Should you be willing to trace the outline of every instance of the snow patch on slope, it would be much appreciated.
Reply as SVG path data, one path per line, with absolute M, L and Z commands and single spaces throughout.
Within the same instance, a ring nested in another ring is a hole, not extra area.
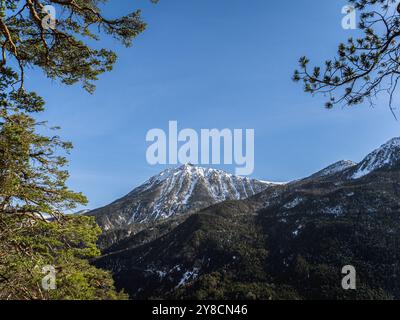
M 350 178 L 354 179 L 358 179 L 363 177 L 367 175 L 376 170 L 387 167 L 390 167 L 395 164 L 400 160 L 400 138 L 393 138 L 388 142 L 368 155 L 357 167 L 357 168 Z
M 325 177 L 339 173 L 357 165 L 358 164 L 354 162 L 349 160 L 343 160 L 333 164 L 313 175 L 312 177 Z
M 152 177 L 143 184 L 135 189 L 126 196 L 105 207 L 98 209 L 97 213 L 104 214 L 103 227 L 106 231 L 114 228 L 120 228 L 130 224 L 150 222 L 200 210 L 218 203 L 229 200 L 241 200 L 252 196 L 276 184 L 233 175 L 220 170 L 195 166 L 189 164 L 174 168 L 170 168 Z
M 192 202 L 196 201 L 198 189 L 202 187 L 206 190 L 211 197 L 213 203 L 217 203 L 228 200 L 240 200 L 246 198 L 264 190 L 274 184 L 270 183 L 266 183 L 244 177 L 235 176 L 220 170 L 209 168 L 197 167 L 190 164 L 172 169 L 168 169 L 151 178 L 142 186 L 134 190 L 131 195 L 136 194 L 136 196 L 157 188 L 159 195 L 154 200 L 151 211 L 148 216 L 154 218 L 167 218 L 182 210 L 191 206 Z M 136 220 L 133 215 L 130 220 L 131 223 Z

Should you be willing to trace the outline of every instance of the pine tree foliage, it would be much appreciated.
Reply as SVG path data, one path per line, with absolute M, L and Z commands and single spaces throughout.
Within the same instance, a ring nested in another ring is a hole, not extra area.
M 125 299 L 125 294 L 116 292 L 111 275 L 90 265 L 90 260 L 101 254 L 95 245 L 101 231 L 92 218 L 65 215 L 87 201 L 83 195 L 67 188 L 68 173 L 66 156 L 72 147 L 71 143 L 63 141 L 46 123 L 36 121 L 36 114 L 45 110 L 45 102 L 39 95 L 25 89 L 25 75 L 29 67 L 40 68 L 47 77 L 69 85 L 79 83 L 91 94 L 95 89 L 94 83 L 100 74 L 111 70 L 117 58 L 112 50 L 95 47 L 94 42 L 105 36 L 111 36 L 126 46 L 130 46 L 135 37 L 145 30 L 146 24 L 142 21 L 139 10 L 114 18 L 106 17 L 103 12 L 109 5 L 107 0 L 0 0 L 0 299 Z M 42 283 L 46 277 L 47 267 L 55 268 L 56 290 L 49 290 Z M 55 9 L 55 18 L 49 15 L 49 7 Z
M 37 127 L 46 125 L 38 122 L 29 114 L 43 110 L 44 104 L 43 100 L 35 94 L 22 91 L 7 90 L 10 83 L 19 76 L 9 69 L 4 71 L 0 78 L 0 234 L 0 299 L 109 299 L 124 298 L 124 294 L 117 294 L 113 286 L 113 281 L 108 273 L 97 269 L 89 264 L 89 260 L 100 255 L 96 243 L 101 231 L 92 218 L 67 216 L 63 213 L 74 209 L 79 204 L 86 204 L 86 199 L 82 194 L 71 191 L 66 185 L 68 173 L 65 169 L 67 161 L 63 154 L 71 148 L 71 144 L 63 141 L 56 135 L 51 136 L 41 135 Z M 43 271 L 45 266 L 54 266 L 57 290 L 45 290 L 41 282 L 46 275 Z
M 329 98 L 326 104 L 327 109 L 339 105 L 351 106 L 367 102 L 373 106 L 374 100 L 381 92 L 389 94 L 389 106 L 394 115 L 394 96 L 400 80 L 400 53 L 399 49 L 400 29 L 400 8 L 395 0 L 349 0 L 359 16 L 359 30 L 361 34 L 358 38 L 349 38 L 346 43 L 341 43 L 338 48 L 337 55 L 332 59 L 326 61 L 324 66 L 310 67 L 310 60 L 305 56 L 300 58 L 300 69 L 295 71 L 293 81 L 303 81 L 305 91 L 312 94 L 321 93 Z
M 86 90 L 93 93 L 94 87 L 93 81 L 97 80 L 98 75 L 106 71 L 110 71 L 116 60 L 116 56 L 113 50 L 93 48 L 87 44 L 99 40 L 101 35 L 107 35 L 111 36 L 126 46 L 130 46 L 134 38 L 146 29 L 146 24 L 142 21 L 140 10 L 136 10 L 124 16 L 115 18 L 109 18 L 104 15 L 103 10 L 108 5 L 108 0 L 4 0 L 0 0 L 0 43 L 1 51 L 0 66 L 6 64 L 10 60 L 19 67 L 20 75 L 20 85 L 23 86 L 26 66 L 33 66 L 40 67 L 49 78 L 61 80 L 64 84 L 72 84 L 80 82 Z M 47 6 L 52 6 L 55 10 L 53 24 Z

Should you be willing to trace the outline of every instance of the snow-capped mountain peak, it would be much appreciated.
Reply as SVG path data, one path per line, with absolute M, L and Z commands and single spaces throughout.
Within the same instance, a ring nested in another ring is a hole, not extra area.
M 195 213 L 215 204 L 230 200 L 240 200 L 248 198 L 269 188 L 278 187 L 279 183 L 274 183 L 236 176 L 217 169 L 199 167 L 189 164 L 178 167 L 167 169 L 151 178 L 124 197 L 102 208 L 89 212 L 88 215 L 95 216 L 98 223 L 105 230 L 121 229 L 133 224 L 156 221 L 172 217 Z M 340 161 L 320 171 L 306 179 L 324 179 L 353 180 L 361 178 L 375 171 L 383 168 L 394 169 L 400 166 L 400 138 L 394 138 L 371 153 L 362 161 L 357 164 L 351 161 Z
M 229 200 L 239 200 L 247 198 L 256 194 L 276 184 L 233 175 L 220 170 L 195 166 L 188 164 L 175 168 L 170 168 L 152 177 L 142 185 L 136 188 L 126 196 L 107 206 L 93 211 L 89 214 L 96 216 L 100 225 L 106 230 L 123 227 L 133 223 L 149 222 L 198 211 L 214 204 Z
M 211 168 L 201 167 L 196 166 L 189 163 L 181 166 L 167 169 L 156 175 L 152 177 L 139 187 L 132 191 L 132 193 L 139 191 L 143 192 L 160 184 L 165 182 L 174 183 L 184 178 L 193 181 L 197 180 L 200 178 L 207 180 L 214 178 L 219 178 L 224 177 L 224 179 L 228 179 L 240 181 L 256 181 L 256 180 L 241 177 L 230 174 L 224 171 Z M 275 183 L 258 180 L 257 181 L 268 184 L 273 184 Z
M 400 159 L 400 136 L 392 139 L 368 155 L 363 161 L 359 163 L 351 177 L 353 179 L 358 179 L 363 177 L 367 175 L 376 170 L 384 168 L 390 168 L 394 166 L 399 163 Z

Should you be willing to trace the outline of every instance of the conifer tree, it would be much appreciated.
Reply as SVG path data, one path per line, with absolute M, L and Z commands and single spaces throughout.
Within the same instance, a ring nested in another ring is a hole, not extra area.
M 337 105 L 343 105 L 352 106 L 366 102 L 373 105 L 374 101 L 381 92 L 389 95 L 389 106 L 394 115 L 395 106 L 394 101 L 400 78 L 400 52 L 399 48 L 400 32 L 400 8 L 395 0 L 349 0 L 351 4 L 358 14 L 360 20 L 359 27 L 361 34 L 358 38 L 349 38 L 346 43 L 341 43 L 338 48 L 337 55 L 332 59 L 326 61 L 324 66 L 310 66 L 310 61 L 306 56 L 300 58 L 300 70 L 295 71 L 293 79 L 304 83 L 304 91 L 312 94 L 321 93 L 327 96 L 326 108 L 331 108 Z
M 94 83 L 101 73 L 111 70 L 117 58 L 113 50 L 93 48 L 88 45 L 104 36 L 112 36 L 126 46 L 130 46 L 134 38 L 145 30 L 145 26 L 138 9 L 124 16 L 115 18 L 104 17 L 103 9 L 109 7 L 108 0 L 0 0 L 0 295 L 0 299 L 108 299 L 127 298 L 124 294 L 116 293 L 110 274 L 90 265 L 89 260 L 101 254 L 95 244 L 101 231 L 92 218 L 79 216 L 69 216 L 64 213 L 74 210 L 78 205 L 86 203 L 86 199 L 82 194 L 71 191 L 67 186 L 68 173 L 66 155 L 73 145 L 54 134 L 49 134 L 46 123 L 37 122 L 36 114 L 45 110 L 44 100 L 36 93 L 26 91 L 25 86 L 27 69 L 31 66 L 42 69 L 46 76 L 68 85 L 79 83 L 89 92 L 94 92 Z M 54 269 L 57 290 L 48 290 L 43 287 L 46 266 Z

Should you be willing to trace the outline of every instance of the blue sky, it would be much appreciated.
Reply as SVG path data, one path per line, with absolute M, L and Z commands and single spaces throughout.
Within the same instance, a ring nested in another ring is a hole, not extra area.
M 107 13 L 110 17 L 138 8 L 142 9 L 148 28 L 136 41 L 132 48 L 125 49 L 112 39 L 104 39 L 98 45 L 114 48 L 120 58 L 112 72 L 101 76 L 97 84 L 97 90 L 92 96 L 86 93 L 78 86 L 67 87 L 46 79 L 40 71 L 31 71 L 26 82 L 47 100 L 47 111 L 41 116 L 52 124 L 62 126 L 61 137 L 73 142 L 75 147 L 70 157 L 70 186 L 75 190 L 84 192 L 90 200 L 89 209 L 105 205 L 126 193 L 166 167 L 147 165 L 145 133 L 152 128 L 167 129 L 169 120 L 177 120 L 181 128 L 232 128 L 255 128 L 256 152 L 254 177 L 266 180 L 286 181 L 306 176 L 338 160 L 345 159 L 359 161 L 370 151 L 400 133 L 400 122 L 395 121 L 384 101 L 378 103 L 374 109 L 366 105 L 345 109 L 325 110 L 323 97 L 312 97 L 302 92 L 301 86 L 292 82 L 291 77 L 300 56 L 307 55 L 318 64 L 334 56 L 338 43 L 357 32 L 342 29 L 341 25 L 343 1 L 302 0 L 298 1 L 234 0 L 162 0 L 155 6 L 148 0 L 120 0 L 109 2 Z M 219 167 L 233 173 L 234 166 Z

